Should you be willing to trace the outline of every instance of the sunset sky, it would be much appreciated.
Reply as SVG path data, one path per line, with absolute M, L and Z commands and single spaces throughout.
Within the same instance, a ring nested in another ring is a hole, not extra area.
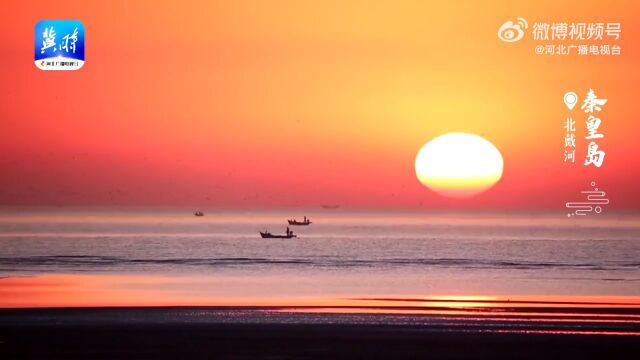
M 608 193 L 612 208 L 636 208 L 640 202 L 640 126 L 636 115 L 638 111 L 640 4 L 632 1 L 582 1 L 573 6 L 560 1 L 543 1 L 527 4 L 515 1 L 475 2 L 342 1 L 98 2 L 3 1 L 0 5 L 0 31 L 3 35 L 0 99 L 0 205 L 139 205 L 231 207 L 316 207 L 322 204 L 383 208 L 442 207 L 562 209 L 565 201 L 573 200 L 593 180 Z M 470 132 L 492 141 L 504 158 L 504 176 L 491 190 L 470 199 L 447 199 L 418 183 L 414 169 L 415 154 L 428 140 L 448 132 Z M 621 22 L 621 39 L 604 43 L 621 45 L 621 56 L 536 56 L 530 27 L 536 22 Z M 33 65 L 34 25 L 42 19 L 81 19 L 86 30 L 86 63 L 80 71 L 41 71 Z M 586 149 L 584 114 L 578 107 L 571 112 L 577 121 L 578 161 L 572 165 L 563 163 L 564 120 L 569 113 L 562 100 L 564 92 L 576 90 L 581 100 L 590 88 L 607 101 L 602 114 L 600 147 L 607 153 L 602 169 L 582 166 Z M 505 21 L 525 17 L 530 26 L 523 41 L 509 44 L 498 40 L 497 30 Z

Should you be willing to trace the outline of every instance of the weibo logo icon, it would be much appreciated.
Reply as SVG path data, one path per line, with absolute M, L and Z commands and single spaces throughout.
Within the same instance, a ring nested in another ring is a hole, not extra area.
M 528 28 L 528 22 L 523 18 L 517 18 L 517 24 L 510 20 L 506 22 L 500 27 L 498 31 L 498 35 L 499 39 L 505 42 L 516 42 L 520 40 L 524 37 L 524 30 Z

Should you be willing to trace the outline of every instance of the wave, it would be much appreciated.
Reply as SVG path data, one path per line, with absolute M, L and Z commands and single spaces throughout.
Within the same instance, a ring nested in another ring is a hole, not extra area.
M 565 262 L 544 262 L 486 259 L 450 258 L 393 258 L 371 259 L 348 259 L 335 257 L 291 258 L 228 257 L 200 258 L 134 258 L 111 256 L 73 255 L 56 255 L 50 256 L 0 257 L 0 265 L 3 269 L 10 268 L 31 269 L 36 270 L 43 267 L 78 268 L 96 269 L 102 267 L 149 265 L 216 266 L 284 265 L 322 267 L 387 267 L 392 266 L 399 267 L 403 266 L 424 267 L 443 267 L 477 269 L 552 269 L 607 270 L 640 270 L 640 262 L 635 261 L 623 262 L 604 262 L 600 263 L 590 262 L 581 263 Z

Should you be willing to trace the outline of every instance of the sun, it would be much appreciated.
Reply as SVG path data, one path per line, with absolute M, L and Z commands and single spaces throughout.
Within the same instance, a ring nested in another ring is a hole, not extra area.
M 415 169 L 418 180 L 424 185 L 443 196 L 461 198 L 473 196 L 485 191 L 490 188 L 500 180 L 503 170 L 503 159 L 499 150 L 489 141 L 478 135 L 466 133 L 447 133 L 433 139 L 424 145 L 418 152 L 415 162 Z

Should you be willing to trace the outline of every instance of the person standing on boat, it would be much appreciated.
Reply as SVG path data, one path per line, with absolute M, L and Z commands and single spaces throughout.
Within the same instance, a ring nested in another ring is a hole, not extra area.
M 288 237 L 290 234 L 290 230 L 288 226 L 286 229 L 286 233 Z

